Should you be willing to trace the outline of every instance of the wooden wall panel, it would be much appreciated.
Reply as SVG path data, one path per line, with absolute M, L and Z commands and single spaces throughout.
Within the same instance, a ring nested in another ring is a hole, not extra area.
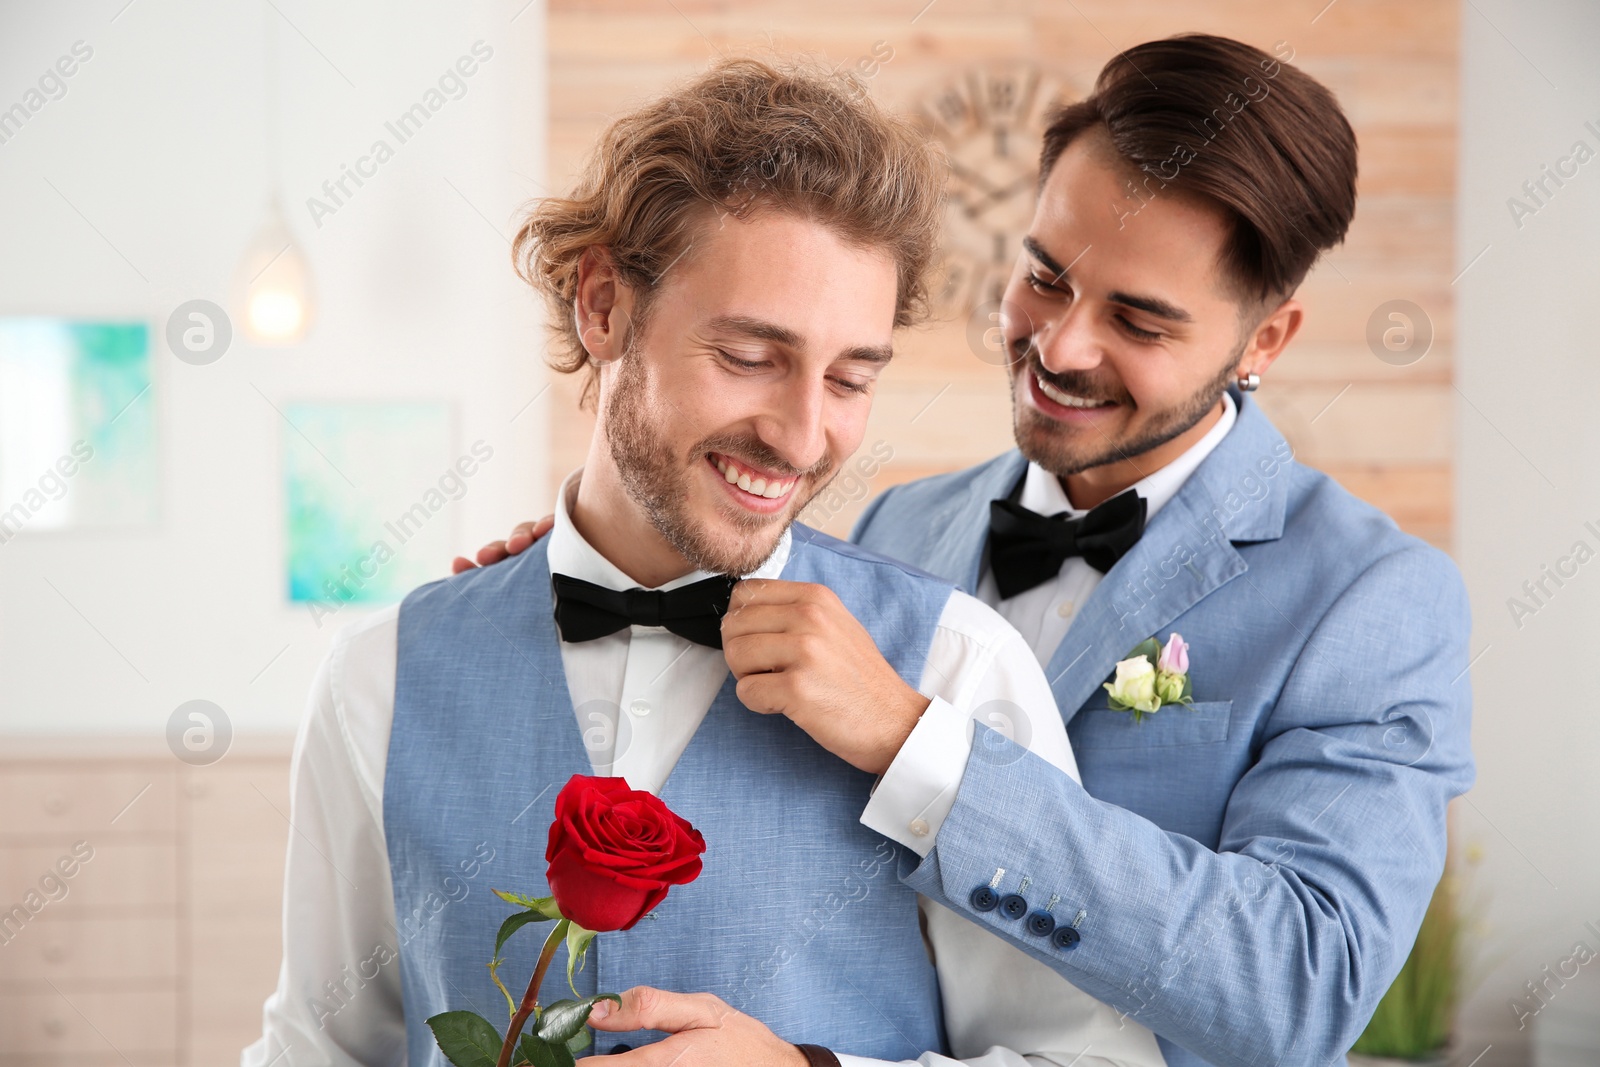
M 927 6 L 902 0 L 815 0 L 734 4 L 725 0 L 550 0 L 549 15 L 551 113 L 550 185 L 565 190 L 607 119 L 698 70 L 717 55 L 804 51 L 832 64 L 851 63 L 883 40 L 895 53 L 868 85 L 889 106 L 909 108 L 964 71 L 984 63 L 1028 62 L 1084 92 L 1108 57 L 1134 43 L 1178 32 L 1201 31 L 1230 35 L 1271 51 L 1279 41 L 1294 49 L 1297 64 L 1332 87 L 1346 108 L 1361 144 L 1360 203 L 1349 239 L 1315 270 L 1300 292 L 1310 314 L 1301 338 L 1273 369 L 1258 396 L 1305 458 L 1390 513 L 1403 527 L 1447 549 L 1450 545 L 1454 389 L 1450 356 L 1454 276 L 1462 264 L 1453 244 L 1459 6 L 1446 0 L 1394 4 L 1375 0 L 1207 0 L 1076 0 L 1071 4 L 993 0 L 936 0 Z M 972 355 L 961 320 L 905 334 L 898 360 L 885 376 L 866 443 L 889 442 L 894 456 L 872 480 L 872 492 L 913 476 L 970 465 L 1009 446 L 1009 405 L 1001 371 Z M 1380 303 L 1408 299 L 1424 309 L 1434 329 L 1434 346 L 1420 363 L 1400 368 L 1374 358 L 1365 339 L 1367 320 Z M 576 410 L 576 383 L 562 380 L 552 391 L 551 485 L 583 461 L 592 421 Z M 829 532 L 844 533 L 864 502 L 811 510 Z

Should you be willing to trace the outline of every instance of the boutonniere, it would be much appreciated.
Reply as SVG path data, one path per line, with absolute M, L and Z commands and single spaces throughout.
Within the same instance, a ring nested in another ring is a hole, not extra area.
M 1192 688 L 1189 676 L 1188 646 L 1175 631 L 1163 648 L 1153 636 L 1137 645 L 1116 666 L 1115 681 L 1103 684 L 1109 695 L 1108 704 L 1113 710 L 1133 712 L 1135 722 L 1169 704 L 1193 705 Z

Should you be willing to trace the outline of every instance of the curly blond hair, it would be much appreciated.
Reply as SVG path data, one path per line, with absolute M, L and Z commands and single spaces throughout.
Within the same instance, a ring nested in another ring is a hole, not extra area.
M 570 196 L 534 201 L 513 241 L 512 256 L 518 274 L 545 297 L 554 342 L 548 363 L 562 374 L 590 368 L 581 402 L 588 408 L 594 401 L 597 373 L 581 343 L 573 315 L 581 257 L 589 248 L 603 249 L 625 283 L 637 291 L 634 330 L 642 329 L 655 286 L 709 217 L 722 211 L 741 216 L 769 208 L 816 220 L 853 246 L 888 250 L 898 268 L 896 327 L 915 324 L 927 315 L 927 272 L 934 255 L 943 209 L 944 166 L 932 145 L 906 120 L 889 115 L 850 86 L 803 62 L 791 62 L 780 68 L 756 59 L 725 59 L 686 84 L 613 121 L 601 135 Z

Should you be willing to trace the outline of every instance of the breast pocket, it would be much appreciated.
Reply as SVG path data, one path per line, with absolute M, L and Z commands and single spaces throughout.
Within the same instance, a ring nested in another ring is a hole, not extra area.
M 1131 712 L 1117 711 L 1105 706 L 1085 708 L 1079 711 L 1068 724 L 1069 735 L 1075 750 L 1105 750 L 1125 748 L 1155 748 L 1224 742 L 1228 739 L 1232 705 L 1232 700 L 1197 702 L 1189 706 L 1168 705 L 1136 722 Z

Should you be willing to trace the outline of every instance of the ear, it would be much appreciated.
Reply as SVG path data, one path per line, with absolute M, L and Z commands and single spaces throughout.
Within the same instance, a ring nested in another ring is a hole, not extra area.
M 1304 318 L 1303 304 L 1292 297 L 1283 301 L 1256 324 L 1252 330 L 1241 355 L 1236 370 L 1240 377 L 1253 373 L 1265 377 L 1265 372 L 1298 333 Z
M 593 362 L 602 364 L 611 362 L 622 353 L 633 304 L 633 292 L 621 278 L 608 251 L 602 247 L 590 247 L 583 252 L 578 265 L 578 280 L 573 309 L 575 327 L 582 345 Z

